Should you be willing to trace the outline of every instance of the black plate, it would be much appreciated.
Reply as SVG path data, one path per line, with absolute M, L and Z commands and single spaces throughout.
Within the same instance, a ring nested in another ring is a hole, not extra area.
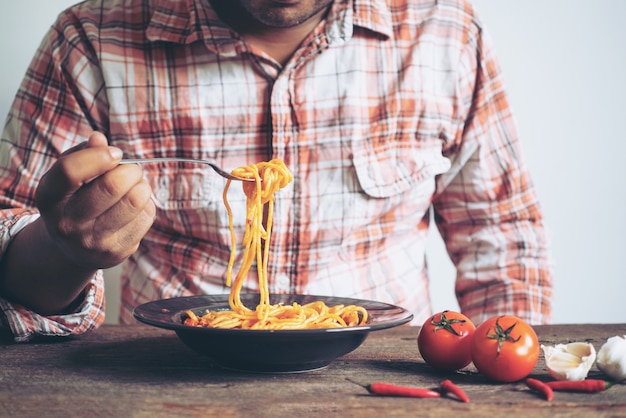
M 182 323 L 185 311 L 190 309 L 199 316 L 205 313 L 206 309 L 215 310 L 229 309 L 228 295 L 212 295 L 172 298 L 150 302 L 136 307 L 133 313 L 137 320 L 150 325 L 175 331 L 181 341 L 194 350 L 211 358 L 216 364 L 225 368 L 246 371 L 276 373 L 301 372 L 325 367 L 337 358 L 354 350 L 362 344 L 369 332 L 394 327 L 409 322 L 414 316 L 404 308 L 380 302 L 348 298 L 307 295 L 281 294 L 271 294 L 270 303 L 291 304 L 295 302 L 302 305 L 316 301 L 323 301 L 328 306 L 353 304 L 363 306 L 368 312 L 368 324 L 363 326 L 323 329 L 283 330 L 258 330 L 224 329 L 186 326 Z M 259 294 L 240 295 L 245 306 L 253 308 L 258 304 Z

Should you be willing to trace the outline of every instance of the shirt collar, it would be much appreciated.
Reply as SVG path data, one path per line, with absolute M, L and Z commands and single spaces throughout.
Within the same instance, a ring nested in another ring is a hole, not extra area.
M 146 37 L 151 42 L 169 42 L 183 44 L 189 44 L 201 40 L 213 44 L 219 44 L 227 40 L 232 42 L 233 38 L 232 30 L 219 19 L 207 0 L 187 0 L 181 1 L 155 0 L 151 17 L 146 30 Z
M 151 42 L 169 42 L 183 44 L 189 44 L 203 39 L 208 47 L 222 54 L 235 53 L 235 44 L 238 38 L 229 27 L 220 21 L 217 15 L 207 0 L 186 0 L 182 1 L 156 0 L 152 15 L 146 30 L 147 39 Z M 379 34 L 384 38 L 388 38 L 392 36 L 391 16 L 384 0 L 336 0 L 327 19 L 326 32 L 329 38 L 329 43 L 346 42 L 352 35 L 354 25 Z
M 386 39 L 392 37 L 393 33 L 391 14 L 385 0 L 353 0 L 354 6 L 354 10 L 353 25 L 361 27 L 381 35 Z

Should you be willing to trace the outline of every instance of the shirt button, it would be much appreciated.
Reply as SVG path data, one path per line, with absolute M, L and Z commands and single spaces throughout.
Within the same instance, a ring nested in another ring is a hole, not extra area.
M 155 194 L 156 199 L 163 203 L 166 203 L 169 199 L 169 190 L 165 188 L 158 188 Z
M 289 291 L 290 287 L 290 280 L 288 276 L 284 275 L 280 275 L 277 279 L 276 284 L 278 292 L 279 291 Z
M 159 184 L 155 192 L 155 196 L 157 200 L 163 203 L 166 203 L 169 199 L 170 195 L 169 190 L 169 179 L 166 177 L 162 177 L 164 178 L 160 179 Z

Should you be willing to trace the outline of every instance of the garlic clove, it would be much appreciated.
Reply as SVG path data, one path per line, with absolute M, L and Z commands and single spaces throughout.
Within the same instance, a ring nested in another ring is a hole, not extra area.
M 568 380 L 573 381 L 585 379 L 596 358 L 596 351 L 592 344 L 579 342 L 564 344 L 558 344 L 554 346 L 549 346 L 541 345 L 544 355 L 547 369 L 550 375 L 557 380 Z
M 616 381 L 621 381 L 626 379 L 626 335 L 624 336 L 617 336 L 609 338 L 606 343 L 602 346 L 598 352 L 597 361 L 597 368 Z

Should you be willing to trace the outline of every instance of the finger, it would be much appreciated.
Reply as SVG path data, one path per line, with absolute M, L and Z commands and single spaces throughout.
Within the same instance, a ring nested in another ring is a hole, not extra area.
M 108 146 L 108 141 L 105 135 L 99 132 L 96 131 L 92 133 L 88 139 L 87 144 L 88 147 L 101 147 Z
M 44 206 L 61 201 L 76 192 L 79 188 L 105 173 L 118 165 L 122 155 L 121 149 L 115 147 L 101 146 L 83 148 L 62 156 L 57 161 L 43 177 L 37 191 L 37 203 Z
M 151 188 L 143 176 L 143 171 L 140 165 L 119 165 L 95 179 L 90 183 L 85 185 L 67 200 L 66 216 L 76 222 L 84 222 L 94 220 L 124 200 L 129 200 L 134 203 L 122 205 L 132 212 L 129 216 L 133 216 L 137 210 L 145 205 L 145 201 L 149 200 L 151 196 Z M 134 196 L 131 192 L 136 186 L 139 196 Z M 118 209 L 115 213 L 119 215 L 122 209 Z
M 63 208 L 64 215 L 60 218 L 54 230 L 59 231 L 57 235 L 67 242 L 73 253 L 80 254 L 80 262 L 100 268 L 106 268 L 117 264 L 136 251 L 140 241 L 152 225 L 155 217 L 156 208 L 151 198 L 152 192 L 148 182 L 142 179 L 124 193 L 122 189 L 118 189 L 122 195 L 104 199 L 97 185 L 101 183 L 105 176 L 109 181 L 114 175 L 110 172 L 81 189 Z M 116 175 L 127 177 L 119 172 L 128 171 L 132 167 L 120 167 Z M 93 215 L 96 211 L 100 212 L 103 207 L 109 208 L 97 215 Z M 141 174 L 141 169 L 137 166 L 134 170 Z M 88 195 L 91 203 L 85 203 Z M 101 204 L 104 200 L 108 202 L 105 206 Z
M 134 217 L 114 230 L 109 232 L 101 231 L 96 235 L 90 237 L 94 238 L 90 243 L 84 257 L 92 264 L 98 266 L 98 268 L 106 268 L 114 266 L 120 263 L 134 253 L 139 246 L 142 239 L 151 227 L 155 218 L 156 208 L 151 199 L 141 211 L 135 213 Z M 106 216 L 97 219 L 94 225 L 98 223 L 108 228 L 109 226 L 106 220 Z
M 152 201 L 129 222 L 123 225 L 116 230 L 109 233 L 102 231 L 97 234 L 83 234 L 79 247 L 75 247 L 71 250 L 77 260 L 75 264 L 99 268 L 108 268 L 119 264 L 133 254 L 138 248 L 143 238 L 152 226 L 154 219 L 155 207 Z
M 111 252 L 111 255 L 108 266 L 113 266 L 118 264 L 135 252 L 139 246 L 142 239 L 149 230 L 154 222 L 156 210 L 154 203 L 150 200 L 142 211 L 138 212 L 134 218 L 117 229 L 114 234 L 109 235 L 105 242 Z
M 117 231 L 125 225 L 132 222 L 137 216 L 143 212 L 147 212 L 153 216 L 156 211 L 152 198 L 152 190 L 148 182 L 142 178 L 136 183 L 125 193 L 119 197 L 113 205 L 96 217 L 94 221 L 94 229 L 111 232 Z
M 71 154 L 77 151 L 90 147 L 107 146 L 108 142 L 106 138 L 102 133 L 95 131 L 89 137 L 87 141 L 84 141 L 72 147 L 65 151 L 61 154 L 62 156 Z

